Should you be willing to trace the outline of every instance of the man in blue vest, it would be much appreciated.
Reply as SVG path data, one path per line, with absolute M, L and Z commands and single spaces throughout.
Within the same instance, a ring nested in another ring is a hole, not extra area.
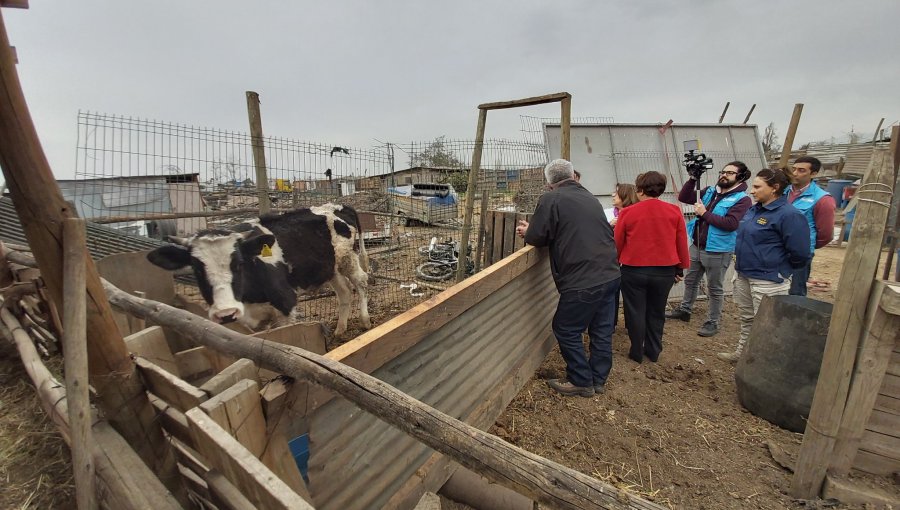
M 835 201 L 833 197 L 822 189 L 812 181 L 821 168 L 821 163 L 818 159 L 808 156 L 798 157 L 791 169 L 793 184 L 787 188 L 787 201 L 805 215 L 811 233 L 810 246 L 813 256 L 815 250 L 824 246 L 833 239 L 834 231 Z M 812 256 L 806 265 L 793 273 L 791 281 L 790 295 L 796 295 L 803 296 L 807 295 L 807 283 L 811 270 Z
M 677 198 L 684 204 L 694 204 L 696 217 L 687 224 L 688 236 L 691 241 L 690 250 L 691 265 L 684 279 L 685 285 L 683 300 L 677 308 L 666 314 L 666 318 L 689 322 L 701 279 L 705 273 L 709 303 L 707 319 L 697 332 L 699 336 L 708 337 L 717 334 L 724 300 L 724 277 L 733 257 L 736 239 L 736 231 L 741 220 L 752 204 L 745 181 L 752 175 L 744 162 L 735 161 L 727 164 L 719 173 L 717 184 L 697 191 L 697 183 L 693 178 L 687 179 Z

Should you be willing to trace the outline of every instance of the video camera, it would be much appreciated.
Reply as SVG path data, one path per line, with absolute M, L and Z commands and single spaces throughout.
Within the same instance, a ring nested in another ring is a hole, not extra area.
M 700 179 L 705 172 L 713 168 L 713 159 L 708 157 L 704 153 L 700 153 L 700 140 L 687 140 L 683 142 L 685 152 L 683 162 L 687 172 L 694 180 L 698 181 L 698 186 Z

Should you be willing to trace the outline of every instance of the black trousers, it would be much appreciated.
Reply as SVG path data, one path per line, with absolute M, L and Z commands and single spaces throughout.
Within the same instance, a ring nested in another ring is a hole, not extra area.
M 621 266 L 621 290 L 623 299 L 625 323 L 631 342 L 629 357 L 639 363 L 645 356 L 655 363 L 663 348 L 662 341 L 665 319 L 665 309 L 669 293 L 675 282 L 676 269 L 672 267 L 649 267 Z

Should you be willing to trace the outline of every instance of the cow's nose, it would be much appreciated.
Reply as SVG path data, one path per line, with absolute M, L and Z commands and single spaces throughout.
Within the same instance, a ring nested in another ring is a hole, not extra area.
M 232 322 L 238 319 L 240 315 L 238 308 L 227 308 L 220 310 L 216 311 L 213 316 L 215 321 L 223 324 Z

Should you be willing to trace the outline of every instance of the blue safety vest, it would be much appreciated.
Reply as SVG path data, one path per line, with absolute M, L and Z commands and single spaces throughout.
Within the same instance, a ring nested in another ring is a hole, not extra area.
M 809 226 L 811 238 L 810 239 L 810 253 L 814 252 L 817 235 L 817 232 L 813 210 L 816 203 L 828 194 L 812 181 L 808 186 L 791 204 L 803 213 Z M 787 188 L 788 193 L 792 192 L 793 186 Z
M 726 231 L 714 226 L 710 223 L 707 234 L 705 251 L 716 253 L 734 252 L 737 233 L 736 231 Z M 742 199 L 748 195 L 744 192 L 734 192 L 726 195 L 719 201 L 713 209 L 711 213 L 721 216 L 725 216 L 730 208 Z M 707 208 L 713 199 L 714 191 L 714 186 L 709 186 L 701 199 L 703 203 Z M 694 230 L 696 226 L 697 219 L 696 217 L 687 224 L 688 237 L 693 244 L 693 238 Z

